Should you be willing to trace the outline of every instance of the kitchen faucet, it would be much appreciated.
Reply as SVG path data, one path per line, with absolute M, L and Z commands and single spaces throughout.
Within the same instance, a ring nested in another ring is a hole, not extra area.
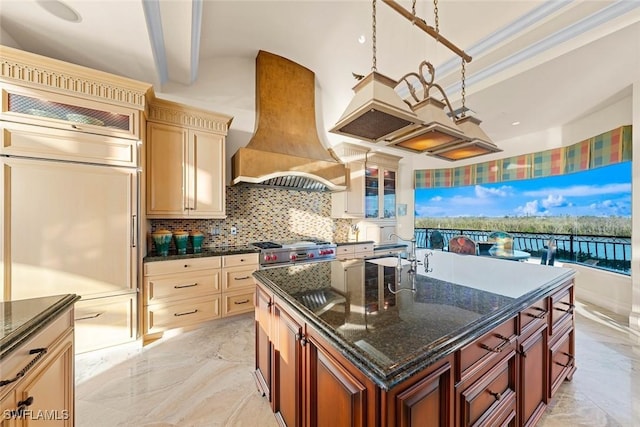
M 407 259 L 411 264 L 411 270 L 409 271 L 416 272 L 417 272 L 417 268 L 416 247 L 416 241 L 415 236 L 411 236 L 413 237 L 411 239 L 407 239 L 395 233 L 393 233 L 389 235 L 389 239 L 390 238 L 394 236 L 402 240 L 409 241 L 411 242 L 411 250 L 409 254 Z

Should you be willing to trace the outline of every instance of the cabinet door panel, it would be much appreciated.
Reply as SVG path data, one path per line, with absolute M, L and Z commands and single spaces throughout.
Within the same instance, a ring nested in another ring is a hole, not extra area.
M 310 424 L 321 426 L 366 426 L 366 417 L 367 391 L 366 387 L 354 377 L 342 366 L 320 347 L 309 343 L 309 357 L 310 381 L 307 400 L 309 407 Z
M 137 175 L 133 169 L 15 158 L 2 158 L 0 162 L 4 173 L 0 180 L 4 180 L 0 194 L 6 216 L 4 243 L 5 280 L 9 279 L 10 294 L 7 298 L 22 299 L 68 293 L 74 293 L 86 297 L 104 296 L 118 292 L 129 291 L 135 288 L 137 269 L 135 241 L 136 232 L 135 220 L 137 193 Z
M 255 313 L 256 331 L 255 336 L 256 368 L 255 375 L 259 390 L 271 401 L 271 358 L 272 352 L 271 333 L 271 315 L 272 299 L 270 295 L 259 286 L 256 286 L 256 306 Z
M 415 384 L 398 394 L 396 398 L 397 425 L 403 427 L 439 427 L 451 425 L 450 412 L 450 389 L 452 381 L 451 365 L 447 362 L 445 365 L 430 374 Z
M 77 301 L 75 308 L 75 318 L 76 352 L 81 353 L 133 341 L 137 335 L 137 311 L 136 294 L 128 294 L 111 297 Z
M 192 173 L 188 174 L 189 179 L 193 179 L 189 186 L 192 190 L 188 202 L 190 209 L 190 216 L 201 217 L 217 217 L 224 216 L 225 209 L 224 190 L 225 171 L 224 166 L 225 162 L 224 153 L 224 136 L 202 132 L 190 131 L 192 143 L 193 153 L 189 167 L 193 169 Z
M 17 401 L 24 401 L 32 397 L 34 402 L 27 407 L 32 416 L 26 418 L 28 426 L 36 426 L 70 427 L 74 425 L 73 414 L 74 403 L 73 366 L 74 353 L 73 346 L 73 335 L 70 331 L 58 347 L 57 351 L 45 360 L 39 370 L 30 375 L 24 387 L 18 392 Z
M 546 324 L 519 345 L 520 387 L 518 391 L 519 411 L 521 421 L 521 425 L 531 425 L 535 424 L 546 408 L 547 396 L 547 373 L 546 352 L 547 326 Z
M 188 131 L 179 127 L 152 123 L 148 123 L 147 130 L 147 212 L 151 215 L 171 214 L 176 215 L 184 215 L 187 207 L 185 185 L 187 170 L 187 143 Z
M 302 334 L 302 328 L 301 323 L 292 318 L 276 304 L 274 308 L 274 325 L 275 329 L 273 364 L 272 407 L 277 417 L 289 427 L 300 426 L 302 422 L 301 385 L 302 373 L 302 352 L 300 341 Z

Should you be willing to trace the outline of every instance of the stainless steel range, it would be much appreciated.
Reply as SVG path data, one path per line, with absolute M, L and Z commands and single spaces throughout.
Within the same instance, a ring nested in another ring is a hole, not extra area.
M 250 243 L 261 250 L 260 261 L 260 267 L 264 268 L 308 262 L 313 262 L 330 260 L 336 258 L 336 244 L 327 241 L 316 239 L 309 239 L 305 240 L 298 240 L 275 242 L 270 241 Z

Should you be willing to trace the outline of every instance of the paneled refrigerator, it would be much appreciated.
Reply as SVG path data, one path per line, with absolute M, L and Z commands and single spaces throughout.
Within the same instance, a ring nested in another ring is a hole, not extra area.
M 84 161 L 62 160 L 42 154 L 43 150 L 38 148 L 33 155 L 25 155 L 25 150 L 21 150 L 21 155 L 0 155 L 0 191 L 2 230 L 0 247 L 4 299 L 21 299 L 74 292 L 82 297 L 76 305 L 76 353 L 134 340 L 137 334 L 137 283 L 139 187 L 138 169 L 133 166 L 125 167 Z M 20 140 L 23 146 L 32 146 L 36 140 L 40 148 L 46 141 L 57 142 L 49 136 L 31 132 L 32 128 L 0 123 L 4 143 Z M 102 137 L 69 133 L 71 137 L 88 142 L 95 138 L 107 139 Z M 137 142 L 126 141 L 135 151 Z M 77 158 L 72 152 L 68 158 Z

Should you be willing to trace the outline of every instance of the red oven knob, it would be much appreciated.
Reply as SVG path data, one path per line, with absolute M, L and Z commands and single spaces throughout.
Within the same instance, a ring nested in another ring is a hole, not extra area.
M 296 254 L 291 254 L 290 256 L 290 260 L 295 261 L 297 258 Z
M 271 260 L 271 256 L 267 254 L 267 255 L 264 256 L 264 261 L 268 261 L 267 262 Z
M 314 253 L 308 253 L 307 257 L 310 258 L 314 258 Z

